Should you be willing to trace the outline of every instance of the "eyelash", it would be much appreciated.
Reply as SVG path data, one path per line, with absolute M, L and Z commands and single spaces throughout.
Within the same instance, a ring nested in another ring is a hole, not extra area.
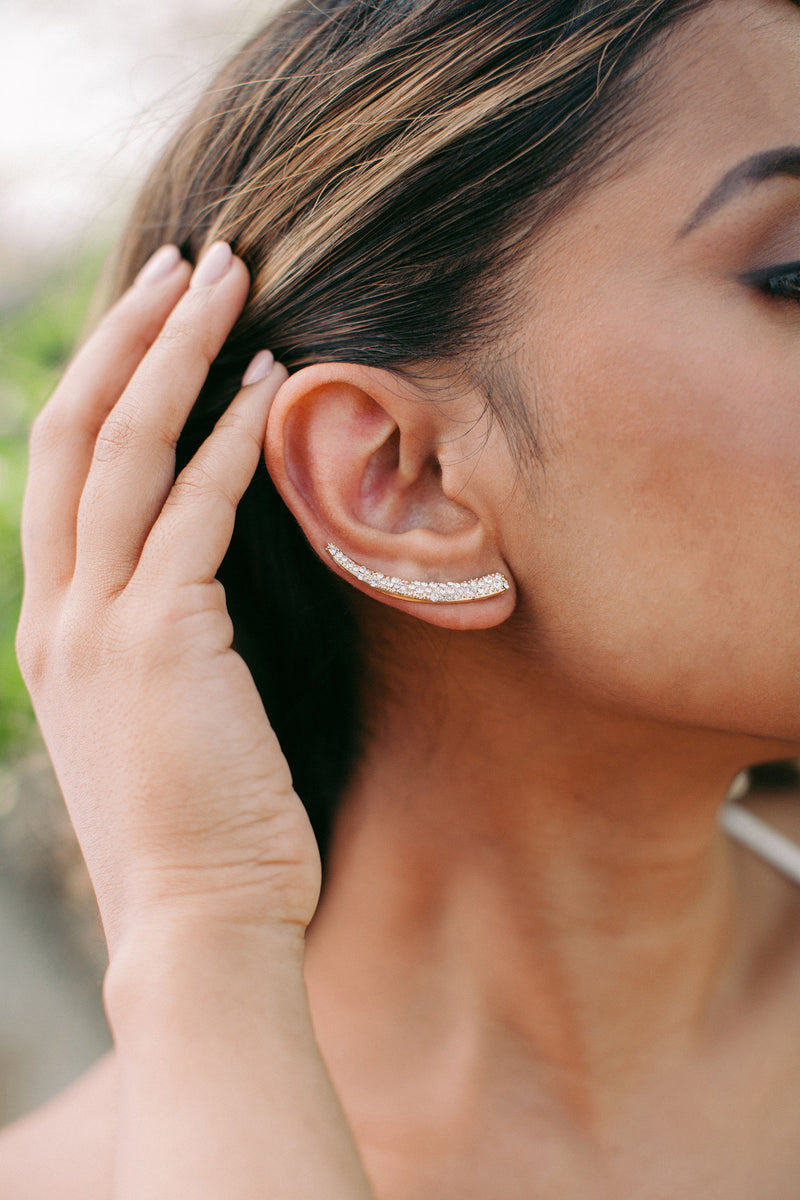
M 778 299 L 786 299 L 800 303 L 800 261 L 779 267 L 773 267 L 766 271 L 760 271 L 749 276 L 746 282 L 756 287 L 769 298 Z

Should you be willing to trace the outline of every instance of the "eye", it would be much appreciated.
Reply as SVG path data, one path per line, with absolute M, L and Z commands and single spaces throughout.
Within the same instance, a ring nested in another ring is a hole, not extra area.
M 757 271 L 744 278 L 746 283 L 757 288 L 765 295 L 772 298 L 787 299 L 800 302 L 800 261 Z

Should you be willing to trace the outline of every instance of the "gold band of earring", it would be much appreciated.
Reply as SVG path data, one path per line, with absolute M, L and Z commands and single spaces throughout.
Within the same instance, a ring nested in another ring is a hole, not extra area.
M 325 549 L 337 565 L 354 577 L 379 592 L 399 598 L 424 603 L 455 603 L 490 598 L 504 593 L 510 586 L 509 580 L 501 573 L 495 573 L 464 581 L 442 582 L 408 581 L 371 570 L 353 561 L 334 545 L 328 544 Z

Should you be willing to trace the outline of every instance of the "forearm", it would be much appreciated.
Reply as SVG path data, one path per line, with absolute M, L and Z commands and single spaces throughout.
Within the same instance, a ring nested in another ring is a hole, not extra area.
M 117 1047 L 120 1073 L 120 1123 L 114 1200 L 309 1200 L 370 1200 L 371 1194 L 351 1135 L 315 1042 L 302 973 L 302 946 L 292 946 L 292 936 L 226 926 L 210 927 L 205 922 L 129 936 L 112 963 L 106 985 L 106 1004 Z

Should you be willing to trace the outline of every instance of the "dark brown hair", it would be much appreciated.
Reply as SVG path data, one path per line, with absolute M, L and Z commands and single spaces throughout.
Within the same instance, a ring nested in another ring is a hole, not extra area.
M 526 424 L 511 371 L 498 370 L 492 349 L 514 315 L 513 267 L 534 252 L 536 234 L 582 189 L 621 162 L 621 150 L 642 131 L 650 109 L 641 83 L 669 31 L 708 0 L 293 0 L 224 67 L 173 139 L 145 186 L 119 253 L 116 290 L 122 290 L 155 247 L 172 240 L 192 262 L 212 239 L 226 238 L 249 266 L 253 282 L 250 298 L 207 381 L 179 445 L 179 466 L 189 458 L 230 400 L 251 355 L 266 345 L 290 371 L 318 361 L 348 361 L 418 374 L 433 364 L 463 373 L 485 390 L 487 402 L 510 433 Z M 360 658 L 357 629 L 344 589 L 323 566 L 277 495 L 262 464 L 240 507 L 232 543 L 220 572 L 236 633 L 234 642 L 253 674 L 324 852 L 336 803 L 358 750 Z M 525 444 L 536 454 L 535 431 L 529 427 Z

